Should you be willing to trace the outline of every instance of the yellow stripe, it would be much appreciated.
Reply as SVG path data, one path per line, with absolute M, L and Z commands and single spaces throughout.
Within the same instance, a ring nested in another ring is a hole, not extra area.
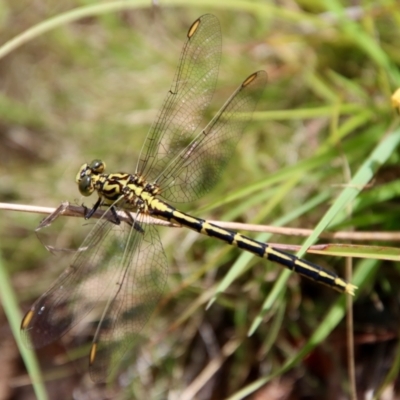
M 288 261 L 293 261 L 292 259 L 285 254 L 278 251 L 270 247 L 267 247 L 265 250 L 265 254 L 272 254 L 276 256 L 277 257 L 284 259 Z M 268 256 L 265 257 L 268 258 Z
M 213 231 L 218 233 L 221 235 L 231 235 L 231 233 L 225 229 L 217 227 L 213 225 L 211 225 L 207 222 L 206 221 L 202 224 L 202 228 L 201 233 L 208 235 L 210 234 L 205 230 Z
M 188 215 L 182 213 L 176 210 L 175 209 L 172 213 L 173 217 L 176 217 L 184 220 L 187 221 L 192 224 L 201 222 L 198 218 L 192 217 Z M 167 209 L 169 208 L 165 208 L 165 211 L 169 210 Z
M 317 273 L 321 276 L 323 276 L 323 274 L 320 272 L 324 272 L 323 271 L 309 264 L 304 262 L 301 260 L 296 260 L 295 263 L 297 265 L 304 269 L 312 271 Z M 325 276 L 330 278 L 333 279 L 332 275 L 327 273 L 326 272 Z
M 234 236 L 234 242 L 232 242 L 236 245 L 241 242 L 251 246 L 256 247 L 260 249 L 263 249 L 264 245 L 263 247 L 261 244 L 256 241 L 249 239 L 248 239 L 237 233 Z

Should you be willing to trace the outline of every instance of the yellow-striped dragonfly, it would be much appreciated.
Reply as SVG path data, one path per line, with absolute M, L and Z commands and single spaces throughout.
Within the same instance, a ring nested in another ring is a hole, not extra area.
M 219 21 L 215 16 L 207 14 L 196 20 L 189 29 L 174 79 L 160 111 L 146 138 L 134 173 L 106 173 L 104 161 L 95 160 L 82 166 L 75 179 L 82 195 L 88 196 L 97 191 L 98 199 L 93 208 L 87 211 L 85 218 L 90 218 L 99 207 L 107 207 L 104 216 L 98 220 L 84 241 L 69 267 L 56 281 L 47 292 L 38 299 L 24 317 L 21 327 L 24 338 L 31 346 L 38 348 L 56 340 L 93 310 L 97 310 L 99 319 L 89 354 L 90 373 L 93 381 L 103 381 L 138 336 L 163 293 L 168 270 L 167 261 L 156 227 L 150 221 L 150 217 L 168 221 L 220 240 L 286 267 L 316 281 L 339 291 L 353 294 L 355 287 L 328 270 L 293 255 L 178 210 L 166 202 L 188 202 L 198 198 L 210 190 L 219 179 L 222 171 L 231 157 L 246 124 L 245 118 L 238 118 L 238 113 L 246 113 L 248 119 L 261 95 L 267 81 L 266 71 L 256 71 L 244 80 L 206 127 L 197 132 L 202 116 L 212 97 L 216 83 L 221 53 L 221 37 Z M 120 217 L 121 212 L 127 216 L 128 222 Z

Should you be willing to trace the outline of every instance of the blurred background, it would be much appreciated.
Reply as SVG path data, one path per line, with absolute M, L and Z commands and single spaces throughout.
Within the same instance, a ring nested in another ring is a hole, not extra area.
M 184 6 L 177 1 L 149 2 L 35 1 L 0 2 L 0 202 L 56 208 L 63 200 L 79 206 L 83 201 L 74 181 L 80 165 L 97 157 L 105 160 L 110 171 L 134 172 L 144 138 L 169 88 L 189 26 L 200 15 L 213 12 L 220 20 L 223 40 L 222 59 L 212 110 L 217 110 L 247 75 L 262 68 L 268 72 L 269 84 L 225 174 L 214 191 L 196 202 L 178 207 L 204 219 L 313 228 L 380 141 L 397 127 L 398 119 L 389 98 L 400 83 L 400 9 L 396 1 L 368 2 L 325 2 L 321 0 L 191 2 Z M 336 292 L 292 274 L 271 306 L 262 313 L 264 303 L 282 272 L 282 267 L 242 254 L 239 250 L 184 229 L 159 228 L 171 270 L 163 299 L 144 330 L 140 352 L 123 360 L 110 385 L 94 385 L 90 380 L 86 368 L 87 338 L 75 330 L 60 341 L 36 352 L 48 398 L 101 399 L 204 399 L 242 398 L 261 399 L 329 399 L 366 398 L 367 393 L 386 399 L 398 399 L 399 266 L 397 262 L 353 259 L 353 268 L 368 271 L 362 279 L 354 307 L 354 328 L 345 324 L 345 300 Z M 1 269 L 10 279 L 7 292 L 2 288 L 0 314 L 0 400 L 46 398 L 34 391 L 4 310 L 14 297 L 19 306 L 12 313 L 17 320 L 65 268 L 66 258 L 50 254 L 34 232 L 43 215 L 2 210 L 0 224 Z M 395 235 L 400 229 L 399 153 L 393 148 L 387 161 L 351 207 L 329 229 L 355 231 L 393 232 L 385 241 L 369 240 L 360 244 L 397 247 Z M 65 218 L 51 226 L 43 238 L 64 247 L 78 247 L 87 232 L 82 219 Z M 345 276 L 346 260 L 342 257 L 307 255 L 307 259 Z M 243 232 L 253 237 L 278 243 L 301 244 L 301 238 Z M 205 309 L 232 268 L 239 271 L 209 309 Z M 8 42 L 32 28 L 21 45 L 7 51 Z M 86 15 L 73 17 L 72 10 L 86 10 Z M 248 333 L 257 318 L 261 318 L 251 337 Z M 355 365 L 355 376 L 349 372 L 348 363 Z M 84 200 L 89 207 L 96 201 L 94 197 Z M 353 332 L 352 354 L 347 343 Z M 309 349 L 296 358 L 305 345 Z

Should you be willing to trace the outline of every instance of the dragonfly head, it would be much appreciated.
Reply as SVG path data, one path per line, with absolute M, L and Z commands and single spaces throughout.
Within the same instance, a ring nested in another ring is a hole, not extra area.
M 84 196 L 90 196 L 93 192 L 95 190 L 94 186 L 97 180 L 99 175 L 105 171 L 105 163 L 101 160 L 96 159 L 89 164 L 86 163 L 82 165 L 76 177 L 76 182 L 78 185 L 80 193 Z

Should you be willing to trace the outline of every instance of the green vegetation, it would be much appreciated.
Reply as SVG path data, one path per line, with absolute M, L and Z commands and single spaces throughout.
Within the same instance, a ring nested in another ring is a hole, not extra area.
M 242 398 L 250 394 L 272 398 L 273 387 L 295 394 L 292 398 L 316 398 L 350 396 L 353 384 L 348 357 L 358 370 L 357 393 L 373 388 L 378 399 L 382 390 L 391 390 L 398 375 L 399 353 L 397 342 L 400 276 L 398 270 L 400 217 L 399 152 L 400 128 L 389 97 L 400 84 L 400 9 L 396 1 L 368 2 L 357 7 L 343 8 L 348 2 L 299 1 L 286 6 L 265 5 L 263 1 L 178 2 L 166 1 L 157 6 L 140 1 L 92 2 L 35 2 L 28 6 L 21 0 L 0 5 L 0 66 L 2 73 L 0 97 L 0 202 L 55 207 L 66 200 L 76 205 L 83 201 L 73 180 L 81 164 L 96 158 L 105 160 L 110 171 L 134 172 L 140 147 L 172 80 L 188 26 L 203 13 L 215 13 L 222 25 L 223 47 L 219 78 L 212 105 L 215 112 L 250 72 L 265 68 L 270 78 L 258 109 L 217 188 L 197 202 L 179 208 L 206 219 L 315 229 L 307 244 L 315 242 L 320 232 L 348 232 L 348 238 L 320 238 L 317 243 L 332 244 L 305 258 L 337 272 L 359 286 L 355 296 L 354 328 L 343 321 L 348 312 L 343 295 L 283 270 L 278 266 L 184 229 L 159 228 L 171 271 L 163 299 L 143 331 L 143 343 L 127 355 L 110 388 L 97 388 L 97 398 L 140 399 Z M 62 271 L 69 257 L 49 254 L 34 233 L 42 215 L 1 210 L 0 245 L 4 262 L 0 265 L 0 299 L 8 319 L 0 315 L 1 328 L 10 326 L 19 341 L 19 306 L 24 312 Z M 62 390 L 69 399 L 73 390 L 88 391 L 87 358 L 81 365 L 81 376 L 56 345 L 39 351 L 44 387 L 35 386 L 37 398 L 54 397 Z M 39 233 L 41 241 L 67 248 L 78 247 L 88 229 L 80 218 L 63 218 Z M 81 325 L 68 334 L 64 342 L 72 358 L 86 357 L 88 332 Z M 302 244 L 296 237 L 244 232 L 258 240 L 284 244 Z M 29 362 L 32 380 L 40 372 L 28 351 L 19 350 Z M 11 379 L 26 373 L 21 366 L 10 363 Z M 352 331 L 355 336 L 354 359 L 346 346 Z M 367 231 L 374 235 L 360 239 L 357 231 Z M 95 197 L 84 200 L 89 207 L 96 201 Z

